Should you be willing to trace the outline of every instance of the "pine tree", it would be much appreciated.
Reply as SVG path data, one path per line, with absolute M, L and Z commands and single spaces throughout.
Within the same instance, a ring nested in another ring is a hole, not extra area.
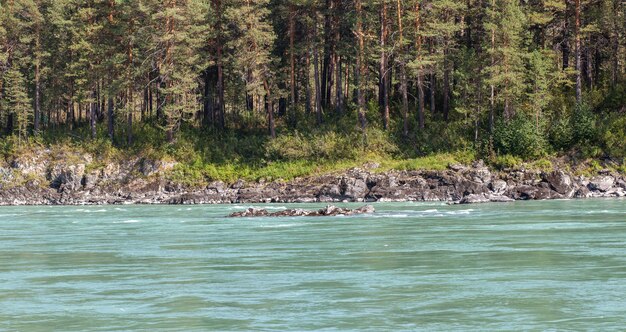
M 526 18 L 517 1 L 511 0 L 491 0 L 487 12 L 487 19 L 485 23 L 485 30 L 488 31 L 489 39 L 486 46 L 490 59 L 490 64 L 486 70 L 489 76 L 485 83 L 490 85 L 490 127 L 493 126 L 494 111 L 497 104 L 502 107 L 505 120 L 509 120 L 514 117 L 516 107 L 519 103 L 524 92 L 524 60 L 526 53 L 523 47 L 524 37 L 524 31 L 526 31 Z
M 5 90 L 2 108 L 5 112 L 0 118 L 1 122 L 11 128 L 15 128 L 20 142 L 28 136 L 28 128 L 31 122 L 32 108 L 31 101 L 27 94 L 26 85 L 26 81 L 20 71 L 15 67 L 8 70 L 5 76 Z M 9 124 L 9 121 L 14 122 Z
M 432 42 L 436 45 L 440 45 L 441 49 L 437 59 L 443 70 L 443 112 L 444 120 L 448 122 L 451 105 L 451 79 L 452 71 L 454 66 L 452 62 L 453 57 L 458 45 L 455 37 L 463 28 L 462 22 L 458 19 L 465 8 L 465 3 L 459 0 L 444 0 L 440 1 L 433 1 L 430 5 L 430 19 L 427 25 L 428 33 L 430 34 Z
M 268 20 L 267 0 L 247 0 L 243 1 L 235 1 L 232 6 L 225 11 L 225 18 L 231 28 L 228 45 L 231 52 L 228 62 L 232 64 L 232 70 L 243 80 L 246 92 L 257 100 L 256 104 L 264 105 L 267 115 L 268 129 L 271 137 L 275 137 L 274 103 L 280 94 L 274 80 L 272 51 L 275 39 L 275 34 Z
M 155 60 L 161 84 L 159 90 L 164 100 L 163 111 L 165 118 L 164 130 L 168 141 L 173 142 L 182 121 L 190 120 L 195 113 L 199 98 L 198 91 L 198 82 L 196 74 L 201 71 L 202 63 L 199 54 L 202 44 L 202 36 L 206 29 L 204 22 L 206 8 L 202 2 L 185 0 L 167 0 L 169 1 L 151 3 L 153 28 L 152 43 L 156 45 Z

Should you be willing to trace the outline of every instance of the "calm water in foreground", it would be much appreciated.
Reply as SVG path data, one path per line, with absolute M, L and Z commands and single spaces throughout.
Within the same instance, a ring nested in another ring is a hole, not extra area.
M 187 331 L 310 330 L 508 330 L 622 330 L 626 328 L 626 200 L 526 202 L 467 206 L 449 206 L 437 203 L 393 203 L 376 205 L 378 212 L 370 216 L 313 219 L 299 218 L 273 219 L 264 218 L 228 219 L 223 216 L 249 206 L 6 207 L 0 209 L 0 331 L 172 330 Z M 292 205 L 317 209 L 320 205 Z M 269 205 L 278 210 L 286 205 Z

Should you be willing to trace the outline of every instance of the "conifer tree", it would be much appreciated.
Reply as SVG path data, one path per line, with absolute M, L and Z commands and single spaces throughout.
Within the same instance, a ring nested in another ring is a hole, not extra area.
M 206 29 L 204 22 L 206 7 L 200 1 L 182 0 L 151 1 L 153 27 L 152 42 L 156 47 L 154 54 L 161 85 L 158 89 L 164 98 L 163 107 L 165 122 L 163 127 L 168 141 L 173 142 L 182 121 L 190 120 L 195 113 L 199 98 L 198 91 L 198 81 L 196 75 L 200 70 L 202 64 L 199 54 L 203 41 L 201 37 Z
M 276 36 L 268 20 L 267 0 L 240 0 L 235 2 L 225 11 L 225 18 L 231 28 L 228 45 L 231 53 L 228 59 L 236 76 L 243 79 L 245 90 L 256 99 L 256 104 L 266 109 L 268 129 L 271 137 L 275 137 L 274 103 L 280 94 L 274 81 L 273 60 L 271 52 Z
M 490 64 L 486 70 L 489 76 L 486 82 L 490 87 L 490 102 L 491 106 L 490 121 L 490 126 L 493 125 L 495 107 L 501 106 L 505 120 L 509 120 L 514 117 L 516 107 L 519 103 L 524 92 L 524 59 L 526 55 L 523 47 L 524 31 L 526 31 L 526 21 L 524 12 L 520 8 L 519 2 L 512 0 L 491 0 L 487 12 L 487 19 L 485 23 L 485 29 L 490 36 L 486 46 L 490 59 Z
M 7 71 L 4 77 L 5 81 L 5 89 L 2 108 L 5 112 L 0 117 L 1 122 L 9 128 L 14 128 L 17 132 L 20 142 L 28 136 L 28 128 L 31 122 L 32 108 L 31 101 L 27 95 L 26 86 L 26 81 L 21 73 L 17 68 L 13 67 Z

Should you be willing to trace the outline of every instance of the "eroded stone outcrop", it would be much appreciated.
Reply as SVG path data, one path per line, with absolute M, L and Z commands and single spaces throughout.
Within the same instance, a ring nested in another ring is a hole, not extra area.
M 53 160 L 45 150 L 34 156 L 11 161 L 0 160 L 0 205 L 149 204 L 285 203 L 314 203 L 420 201 L 440 201 L 460 203 L 503 202 L 514 200 L 535 200 L 565 198 L 626 197 L 626 179 L 624 174 L 603 170 L 591 176 L 576 176 L 562 169 L 547 172 L 528 170 L 520 168 L 496 172 L 479 161 L 469 165 L 451 165 L 447 170 L 433 171 L 392 171 L 382 172 L 373 164 L 339 173 L 299 178 L 291 181 L 261 182 L 248 182 L 241 180 L 231 184 L 217 181 L 202 187 L 192 187 L 168 180 L 167 173 L 175 164 L 136 158 L 115 164 L 95 166 L 90 155 L 65 155 Z
M 355 209 L 351 209 L 343 208 L 332 205 L 328 205 L 327 207 L 317 210 L 293 209 L 289 209 L 276 212 L 270 212 L 264 209 L 249 208 L 244 211 L 236 212 L 230 215 L 229 217 L 312 217 L 335 216 L 343 215 L 347 216 L 351 215 L 370 214 L 374 213 L 375 209 L 372 205 L 368 205 Z

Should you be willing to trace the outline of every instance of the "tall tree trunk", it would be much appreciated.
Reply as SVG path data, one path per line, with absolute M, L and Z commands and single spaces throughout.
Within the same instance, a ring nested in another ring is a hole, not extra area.
M 133 143 L 133 116 L 134 106 L 133 89 L 129 87 L 127 94 L 127 113 L 128 111 L 127 118 L 127 143 L 130 147 Z
M 111 141 L 113 142 L 114 138 L 114 101 L 113 97 L 109 94 L 108 103 L 107 117 L 108 121 L 108 135 Z
M 332 96 L 332 91 L 334 68 L 334 61 L 336 48 L 335 41 L 335 33 L 334 18 L 337 5 L 336 4 L 336 0 L 326 0 L 326 7 L 324 29 L 324 55 L 322 72 L 321 85 L 322 96 L 321 101 L 323 108 L 328 109 L 330 105 Z
M 37 23 L 35 29 L 35 47 L 36 51 L 35 58 L 35 93 L 34 116 L 34 134 L 38 136 L 40 129 L 41 109 L 40 104 L 41 87 L 40 78 L 40 68 L 41 64 L 40 53 L 41 53 L 40 46 L 40 36 L 41 32 L 39 23 Z
M 589 90 L 593 90 L 593 69 L 592 62 L 591 41 L 588 41 L 589 45 L 585 47 L 583 63 L 583 70 L 584 74 L 585 82 L 586 85 Z
M 343 112 L 344 103 L 343 96 L 344 96 L 343 92 L 342 73 L 342 66 L 341 57 L 338 57 L 336 64 L 336 113 L 338 114 L 342 114 Z
M 160 69 L 158 69 L 157 85 L 156 94 L 156 116 L 157 122 L 162 123 L 164 122 L 165 118 L 163 107 L 165 103 L 165 99 L 162 91 L 166 88 L 166 84 L 163 79 Z
M 387 78 L 387 57 L 386 50 L 387 28 L 387 9 L 386 0 L 381 0 L 380 17 L 380 34 L 379 43 L 381 50 L 381 54 L 379 72 L 379 105 L 382 113 L 383 123 L 384 130 L 388 129 L 389 123 L 389 93 L 387 87 L 388 83 Z
M 564 0 L 565 2 L 564 18 L 563 29 L 563 34 L 561 47 L 562 53 L 563 70 L 569 68 L 570 47 L 569 40 L 570 33 L 569 14 L 569 9 L 570 5 L 569 4 L 570 0 Z
M 289 8 L 289 27 L 290 69 L 290 95 L 289 116 L 291 120 L 291 124 L 295 127 L 296 123 L 296 90 L 295 67 L 295 18 L 296 12 L 293 3 L 290 3 Z
M 274 117 L 274 108 L 270 89 L 269 85 L 266 79 L 263 83 L 266 93 L 265 97 L 266 101 L 267 112 L 268 120 L 268 127 L 271 138 L 276 138 L 275 126 Z
M 422 58 L 422 51 L 421 20 L 420 4 L 419 1 L 416 1 L 414 10 L 415 18 L 415 46 L 417 54 L 417 60 L 420 62 L 417 69 L 417 81 L 418 97 L 417 104 L 418 110 L 417 114 L 418 118 L 418 125 L 420 130 L 425 128 L 424 114 L 425 104 L 424 86 Z
M 204 83 L 203 90 L 203 117 L 202 121 L 204 126 L 210 125 L 211 121 L 210 117 L 211 111 L 210 107 L 211 105 L 210 101 L 211 89 L 210 90 L 211 85 L 209 69 L 204 70 L 203 79 Z
M 140 122 L 144 122 L 146 117 L 148 104 L 148 88 L 144 88 L 142 102 L 141 111 L 141 115 Z
M 130 147 L 133 141 L 133 114 L 134 110 L 133 85 L 133 79 L 132 70 L 134 58 L 134 52 L 132 40 L 128 42 L 127 49 L 127 113 L 127 142 Z M 134 20 L 131 18 L 130 29 L 132 31 L 134 24 Z
M 358 107 L 358 117 L 359 123 L 364 135 L 365 135 L 366 122 L 365 111 L 365 98 L 363 88 L 363 80 L 366 74 L 366 65 L 364 62 L 364 39 L 362 5 L 361 0 L 355 0 L 356 13 L 357 17 L 356 28 L 356 32 L 358 43 L 358 52 L 356 62 L 356 69 L 355 77 L 357 93 Z
M 444 77 L 443 92 L 444 96 L 443 105 L 443 109 L 444 121 L 448 122 L 449 118 L 450 104 L 450 73 L 451 71 L 448 56 L 449 51 L 446 45 L 446 49 L 444 49 Z
M 429 80 L 429 91 L 430 111 L 433 116 L 437 113 L 436 106 L 436 88 L 437 90 L 436 64 L 433 64 L 430 69 Z M 429 53 L 432 58 L 435 54 L 435 42 L 433 38 L 430 38 L 429 43 Z
M 576 70 L 576 100 L 579 105 L 582 100 L 582 77 L 581 48 L 580 19 L 581 9 L 580 0 L 575 0 L 575 47 L 576 47 L 575 51 L 576 63 L 575 62 Z
M 407 82 L 406 67 L 404 55 L 405 50 L 403 36 L 403 26 L 402 22 L 403 14 L 402 4 L 401 0 L 397 0 L 396 3 L 397 15 L 398 27 L 399 39 L 399 43 L 401 51 L 398 57 L 399 70 L 400 80 L 400 87 L 402 98 L 403 129 L 403 134 L 407 137 L 409 133 L 408 108 L 408 90 Z
M 34 131 L 35 135 L 38 135 L 40 131 L 41 112 L 40 101 L 41 90 L 40 75 L 40 62 L 36 60 L 35 71 L 35 90 L 34 125 Z
M 610 40 L 612 48 L 611 57 L 611 88 L 614 89 L 617 87 L 618 78 L 619 74 L 619 54 L 620 28 L 619 24 L 620 22 L 618 13 L 620 9 L 620 2 L 623 6 L 623 1 L 617 0 L 613 0 L 613 27 Z
M 92 92 L 92 96 L 93 100 L 90 103 L 90 113 L 89 117 L 90 123 L 91 135 L 92 139 L 95 139 L 97 135 L 96 125 L 97 115 L 97 104 L 98 106 L 97 97 L 97 92 L 94 88 L 94 91 Z
M 315 103 L 315 110 L 317 122 L 319 126 L 322 122 L 322 114 L 321 87 L 319 67 L 320 67 L 319 50 L 316 44 L 313 48 L 314 58 L 314 67 Z M 316 16 L 313 23 L 314 27 L 313 26 L 314 35 L 314 39 L 316 42 L 318 38 L 317 29 L 317 16 Z
M 437 79 L 436 75 L 434 72 L 435 68 L 431 68 L 432 72 L 429 75 L 429 91 L 430 111 L 433 116 L 437 113 L 436 106 L 436 97 Z
M 311 53 L 310 40 L 307 40 L 308 48 L 306 52 L 305 61 L 304 71 L 305 85 L 305 112 L 308 118 L 312 111 L 311 103 L 312 103 L 311 80 L 310 74 L 311 58 Z
M 225 129 L 225 102 L 223 66 L 223 56 L 222 33 L 222 4 L 221 0 L 214 0 L 212 1 L 214 13 L 217 18 L 215 25 L 216 37 L 216 54 L 217 76 L 217 98 L 215 108 L 216 115 L 215 117 L 216 123 L 220 129 Z
M 492 82 L 490 84 L 490 100 L 489 121 L 489 133 L 493 133 L 495 121 L 495 86 L 492 78 Z M 491 66 L 495 66 L 496 61 L 495 56 L 495 26 L 493 26 L 491 30 L 490 38 L 491 54 Z M 491 0 L 491 4 L 492 10 L 495 10 L 495 0 Z

